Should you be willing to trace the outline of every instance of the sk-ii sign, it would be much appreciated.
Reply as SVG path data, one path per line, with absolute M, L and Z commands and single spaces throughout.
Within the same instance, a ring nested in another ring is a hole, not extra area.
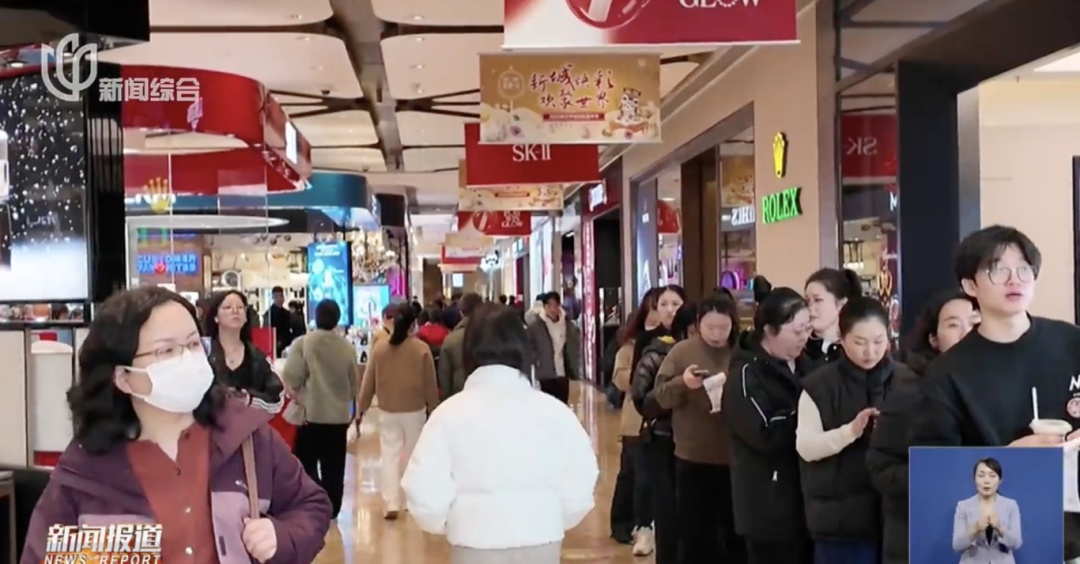
M 595 145 L 506 144 L 481 144 L 479 123 L 466 123 L 465 127 L 465 161 L 464 188 L 551 185 L 564 186 L 582 183 L 594 183 L 602 180 Z

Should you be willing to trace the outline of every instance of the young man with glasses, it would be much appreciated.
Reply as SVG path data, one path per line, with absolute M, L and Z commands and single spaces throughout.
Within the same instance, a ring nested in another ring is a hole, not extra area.
M 911 438 L 911 446 L 984 446 L 1051 447 L 1080 436 L 1080 328 L 1070 323 L 1029 315 L 1028 310 L 1034 297 L 1041 264 L 1041 252 L 1025 234 L 1014 228 L 996 225 L 972 233 L 959 244 L 955 264 L 957 280 L 981 313 L 981 322 L 968 336 L 930 363 L 922 388 L 927 400 L 917 415 Z M 1080 515 L 1066 513 L 1066 560 L 1080 556 Z M 1066 420 L 1075 430 L 1067 436 L 1032 433 L 1031 424 L 1035 418 Z M 1037 392 L 1038 413 L 1033 408 L 1033 387 Z

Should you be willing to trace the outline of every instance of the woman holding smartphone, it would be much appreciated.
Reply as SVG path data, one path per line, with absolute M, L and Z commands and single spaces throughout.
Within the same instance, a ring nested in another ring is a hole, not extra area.
M 710 562 L 744 562 L 746 558 L 743 542 L 734 532 L 728 428 L 718 413 L 706 389 L 705 379 L 727 373 L 739 332 L 735 301 L 726 296 L 715 295 L 699 303 L 697 321 L 698 335 L 675 344 L 662 363 L 657 375 L 656 401 L 661 408 L 672 410 L 672 424 L 675 443 L 676 467 L 676 510 L 680 537 L 683 543 L 683 562 L 695 564 Z

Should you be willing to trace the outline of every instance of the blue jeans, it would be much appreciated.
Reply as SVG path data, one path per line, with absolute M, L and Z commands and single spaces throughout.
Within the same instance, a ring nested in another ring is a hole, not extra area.
M 881 549 L 878 543 L 870 541 L 815 541 L 814 564 L 879 564 Z

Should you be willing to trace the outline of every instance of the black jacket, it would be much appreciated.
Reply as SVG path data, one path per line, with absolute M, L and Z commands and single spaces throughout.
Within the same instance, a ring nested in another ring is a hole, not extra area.
M 234 391 L 240 391 L 268 406 L 278 405 L 283 400 L 284 385 L 271 366 L 269 358 L 257 347 L 250 343 L 246 343 L 246 356 L 243 364 L 234 371 L 230 370 L 226 364 L 224 352 L 219 342 L 215 340 L 211 345 L 209 360 L 214 370 L 217 381 Z
M 883 525 L 883 551 L 885 564 L 908 563 L 908 492 L 908 434 L 914 419 L 915 413 L 924 400 L 914 372 L 899 372 L 892 376 L 894 380 L 892 390 L 880 410 L 881 414 L 875 420 L 866 460 L 872 484 L 881 496 Z
M 664 359 L 676 342 L 674 338 L 665 335 L 654 339 L 652 343 L 646 346 L 634 368 L 631 379 L 631 395 L 634 406 L 643 417 L 643 430 L 647 430 L 652 433 L 670 436 L 672 432 L 671 421 L 671 411 L 661 408 L 656 400 L 653 391 L 655 387 L 657 373 Z
M 804 348 L 804 354 L 812 361 L 815 368 L 837 360 L 842 356 L 842 350 L 839 343 L 832 343 L 828 347 L 824 347 L 824 340 L 814 334 L 807 342 Z
M 813 462 L 803 461 L 801 475 L 806 507 L 807 524 L 814 540 L 846 541 L 875 540 L 881 538 L 881 519 L 880 496 L 871 482 L 866 463 L 867 451 L 874 424 L 872 419 L 863 434 L 839 453 Z M 803 380 L 804 391 L 819 409 L 823 429 L 827 431 L 841 427 L 852 421 L 859 412 L 869 407 L 882 407 L 896 379 L 912 380 L 916 377 L 906 367 L 887 358 L 871 371 L 861 370 L 842 355 L 840 360 L 829 363 L 817 369 Z
M 733 357 L 722 400 L 722 414 L 731 432 L 732 482 L 733 502 L 736 532 L 749 540 L 765 542 L 782 542 L 801 541 L 807 537 L 800 477 L 799 457 L 795 449 L 798 400 L 802 390 L 800 378 L 810 365 L 809 359 L 802 357 L 796 361 L 796 371 L 792 372 L 786 362 L 773 358 L 759 348 Z

